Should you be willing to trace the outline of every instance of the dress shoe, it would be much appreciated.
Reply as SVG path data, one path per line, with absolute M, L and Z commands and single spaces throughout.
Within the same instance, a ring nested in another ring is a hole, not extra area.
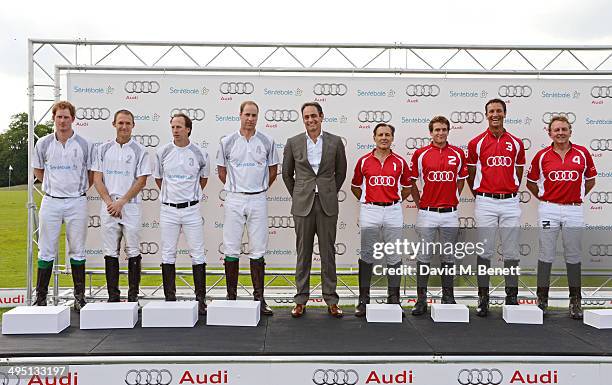
M 343 317 L 343 313 L 342 309 L 339 308 L 337 304 L 333 304 L 328 306 L 328 313 L 332 316 L 336 318 L 340 318 Z
M 296 304 L 292 310 L 291 311 L 291 316 L 294 318 L 299 318 L 304 315 L 305 309 L 305 305 L 301 304 Z

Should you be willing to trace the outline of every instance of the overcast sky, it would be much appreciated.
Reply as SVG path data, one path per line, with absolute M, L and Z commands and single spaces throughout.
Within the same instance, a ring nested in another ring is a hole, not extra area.
M 5 128 L 11 114 L 27 111 L 27 38 L 55 39 L 189 41 L 252 42 L 401 43 L 427 44 L 612 45 L 612 0 L 516 0 L 512 1 L 458 0 L 349 1 L 338 0 L 284 1 L 187 1 L 175 0 L 166 2 L 136 1 L 31 1 L 1 1 L 0 6 L 0 82 L 2 89 L 0 108 L 0 131 Z

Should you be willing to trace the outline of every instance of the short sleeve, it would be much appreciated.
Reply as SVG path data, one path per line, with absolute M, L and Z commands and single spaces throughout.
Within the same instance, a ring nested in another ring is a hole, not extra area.
M 540 178 L 541 171 L 539 165 L 539 159 L 540 159 L 542 155 L 540 154 L 536 154 L 536 155 L 533 159 L 530 165 L 527 176 L 527 180 L 532 182 L 537 183 Z
M 361 188 L 362 187 L 363 179 L 363 174 L 361 169 L 362 159 L 359 159 L 355 167 L 353 177 L 351 181 L 351 184 L 353 187 L 357 187 Z

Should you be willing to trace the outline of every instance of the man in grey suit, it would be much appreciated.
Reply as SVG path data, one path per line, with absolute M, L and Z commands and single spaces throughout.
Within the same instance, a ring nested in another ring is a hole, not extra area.
M 323 110 L 318 102 L 308 102 L 303 105 L 301 110 L 306 131 L 288 139 L 284 151 L 282 174 L 284 182 L 292 198 L 291 212 L 295 222 L 297 259 L 295 279 L 297 290 L 294 300 L 296 304 L 291 313 L 294 318 L 302 317 L 310 292 L 310 276 L 314 239 L 314 235 L 317 234 L 321 261 L 321 273 L 323 297 L 328 307 L 328 312 L 334 317 L 340 318 L 344 314 L 338 306 L 339 297 L 336 291 L 337 279 L 336 275 L 335 252 L 336 228 L 339 209 L 337 195 L 346 177 L 347 165 L 344 146 L 340 137 L 327 132 L 322 132 Z

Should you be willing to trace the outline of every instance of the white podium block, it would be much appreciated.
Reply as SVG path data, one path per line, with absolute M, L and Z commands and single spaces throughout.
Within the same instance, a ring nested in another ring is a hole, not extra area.
M 366 318 L 367 322 L 380 323 L 402 323 L 402 310 L 399 304 L 366 304 Z
M 444 322 L 465 323 L 469 323 L 469 310 L 466 305 L 460 304 L 432 304 L 431 307 L 431 317 L 434 322 Z
M 127 328 L 133 328 L 138 320 L 138 304 L 135 302 L 124 302 L 108 303 L 105 302 L 101 303 L 88 303 L 80 312 L 80 329 L 104 329 Z
M 55 334 L 59 333 L 70 325 L 70 307 L 66 306 L 19 306 L 3 314 L 2 321 L 2 334 Z
M 236 300 L 237 301 L 224 300 L 213 300 L 207 309 L 207 325 L 228 326 L 257 326 L 260 319 L 260 301 Z
M 175 301 L 171 302 L 161 301 L 153 301 L 142 307 L 142 327 L 193 327 L 196 323 L 198 319 L 198 301 Z
M 584 324 L 600 329 L 607 329 L 612 328 L 612 309 L 594 309 L 592 310 L 584 310 L 584 315 L 583 320 Z
M 507 323 L 520 324 L 543 324 L 543 313 L 541 309 L 536 306 L 523 305 L 519 306 L 515 305 L 503 305 L 503 318 Z

